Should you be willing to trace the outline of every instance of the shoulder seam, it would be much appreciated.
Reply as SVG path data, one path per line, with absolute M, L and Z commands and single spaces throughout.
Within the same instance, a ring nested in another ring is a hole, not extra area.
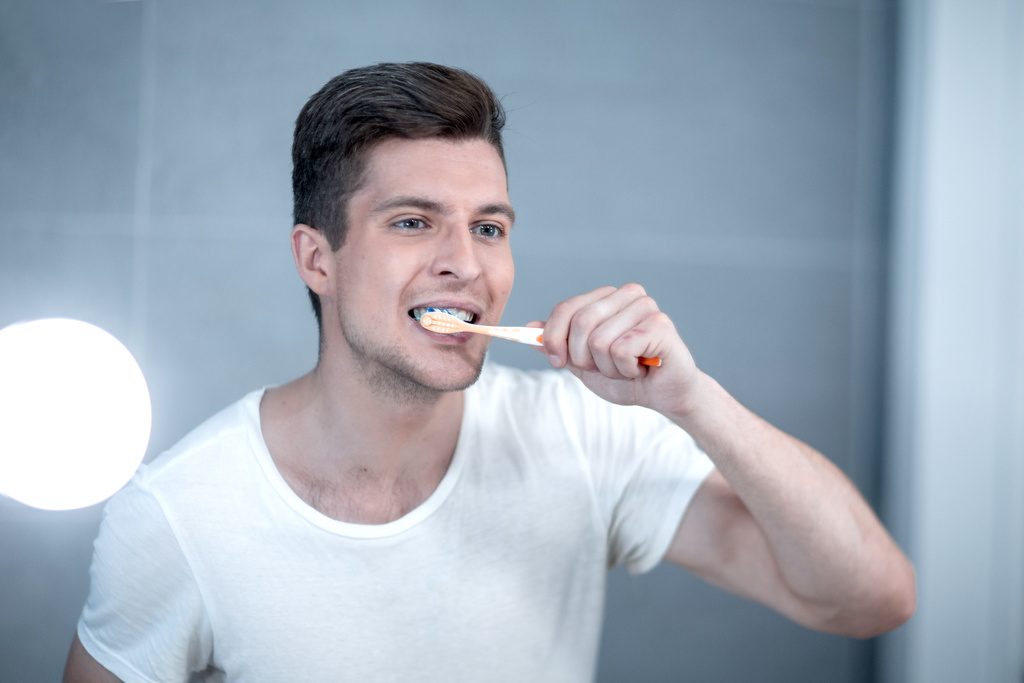
M 214 632 L 213 623 L 207 607 L 211 604 L 195 570 L 195 563 L 181 540 L 182 535 L 177 525 L 168 513 L 167 508 L 160 494 L 149 487 L 148 483 L 139 483 L 138 488 L 151 497 L 157 505 L 185 561 L 190 576 L 200 596 L 204 616 L 212 638 Z

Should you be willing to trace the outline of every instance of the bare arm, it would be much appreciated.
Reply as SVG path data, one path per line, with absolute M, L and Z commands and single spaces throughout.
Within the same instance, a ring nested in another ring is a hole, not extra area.
M 81 643 L 76 633 L 71 646 L 66 663 L 63 678 L 63 683 L 120 683 L 120 680 L 101 665 L 88 653 Z
M 807 627 L 857 637 L 870 637 L 899 626 L 911 616 L 916 606 L 914 570 L 856 489 L 835 466 L 814 449 L 784 433 L 746 410 L 710 378 L 705 378 L 706 393 L 693 413 L 677 419 L 713 458 L 718 469 L 697 492 L 669 550 L 668 558 L 716 585 L 769 606 Z
M 639 285 L 631 284 L 620 288 L 604 287 L 569 299 L 556 306 L 544 326 L 544 345 L 554 367 L 567 367 L 597 395 L 615 403 L 646 406 L 663 414 L 691 433 L 719 470 L 700 488 L 678 530 L 667 557 L 720 587 L 765 604 L 809 627 L 863 638 L 894 628 L 910 617 L 916 605 L 914 570 L 859 493 L 838 469 L 821 454 L 748 411 L 697 366 L 673 324 Z M 662 357 L 663 367 L 649 369 L 636 364 L 638 356 Z

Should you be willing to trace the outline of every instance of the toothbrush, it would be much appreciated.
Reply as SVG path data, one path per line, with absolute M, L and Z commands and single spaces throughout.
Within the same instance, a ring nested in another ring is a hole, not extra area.
M 442 334 L 452 334 L 462 332 L 478 333 L 534 346 L 543 346 L 543 330 L 529 327 L 513 327 L 491 326 L 474 324 L 463 321 L 443 309 L 428 308 L 419 320 L 420 325 L 430 331 Z M 651 367 L 661 367 L 661 357 L 639 357 L 638 364 Z

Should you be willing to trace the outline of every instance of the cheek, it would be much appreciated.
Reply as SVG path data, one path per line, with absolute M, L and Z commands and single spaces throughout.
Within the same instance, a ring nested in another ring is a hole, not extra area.
M 492 272 L 493 278 L 492 280 L 495 297 L 504 303 L 509 296 L 513 287 L 515 274 L 514 264 L 510 257 L 507 261 L 500 264 L 496 264 L 496 268 Z
M 387 307 L 390 283 L 389 277 L 382 267 L 374 267 L 363 259 L 349 259 L 340 264 L 336 278 L 339 306 L 347 313 L 351 321 L 354 317 L 364 324 L 377 326 L 385 319 L 385 311 L 392 311 L 393 305 Z
M 388 259 L 385 253 L 376 251 L 368 253 L 361 253 L 339 264 L 338 280 L 345 283 L 351 293 L 358 292 L 361 297 L 380 298 L 387 294 L 388 290 L 394 289 L 402 276 L 401 260 L 397 257 Z

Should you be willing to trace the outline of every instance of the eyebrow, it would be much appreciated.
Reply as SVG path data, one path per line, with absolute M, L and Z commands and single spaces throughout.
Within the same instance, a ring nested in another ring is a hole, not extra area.
M 377 214 L 400 208 L 414 208 L 442 214 L 449 214 L 453 212 L 452 207 L 432 199 L 415 196 L 398 196 L 389 199 L 377 205 L 371 210 L 371 214 Z M 515 223 L 515 212 L 509 204 L 502 202 L 494 202 L 477 207 L 476 214 L 499 214 L 505 216 L 510 222 Z

